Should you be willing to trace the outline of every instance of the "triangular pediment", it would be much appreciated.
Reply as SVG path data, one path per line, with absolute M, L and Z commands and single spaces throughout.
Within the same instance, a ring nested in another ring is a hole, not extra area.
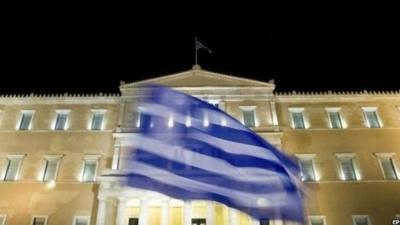
M 275 86 L 274 84 L 270 83 L 253 80 L 245 78 L 207 71 L 195 67 L 191 70 L 178 73 L 145 80 L 121 85 L 120 89 L 126 89 L 138 87 L 148 84 L 159 84 L 171 87 L 259 87 L 274 88 Z

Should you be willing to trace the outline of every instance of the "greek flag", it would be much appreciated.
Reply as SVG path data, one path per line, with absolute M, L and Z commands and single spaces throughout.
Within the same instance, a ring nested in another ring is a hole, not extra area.
M 299 166 L 288 156 L 284 154 L 238 121 L 212 105 L 194 97 L 184 94 L 162 86 L 149 86 L 144 88 L 147 92 L 144 98 L 138 103 L 139 111 L 139 131 L 132 141 L 133 148 L 132 153 L 128 156 L 127 185 L 138 188 L 159 192 L 178 199 L 187 200 L 212 200 L 237 209 L 259 219 L 276 219 L 303 222 L 303 203 L 301 195 L 301 182 L 299 178 Z

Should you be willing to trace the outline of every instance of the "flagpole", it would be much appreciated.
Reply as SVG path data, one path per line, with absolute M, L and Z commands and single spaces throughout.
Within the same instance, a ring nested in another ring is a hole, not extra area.
M 197 43 L 198 39 L 199 38 L 195 37 L 195 42 L 194 46 L 195 50 L 195 65 L 198 65 L 198 52 Z

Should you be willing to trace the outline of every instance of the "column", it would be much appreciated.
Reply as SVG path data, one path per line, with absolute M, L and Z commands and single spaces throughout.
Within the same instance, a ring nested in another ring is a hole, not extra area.
M 184 221 L 183 225 L 191 225 L 192 216 L 192 212 L 191 201 L 184 201 L 184 208 L 183 212 L 184 214 L 183 223 Z
M 214 225 L 215 219 L 215 207 L 214 202 L 210 201 L 207 201 L 207 209 L 206 224 L 209 225 Z
M 251 225 L 260 225 L 260 221 L 258 219 L 254 218 L 251 217 Z
M 98 210 L 96 220 L 96 225 L 107 225 L 105 224 L 106 216 L 106 197 L 100 196 L 98 196 Z
M 148 223 L 148 216 L 149 218 L 148 211 L 148 199 L 146 198 L 144 198 L 140 200 L 140 204 L 139 219 L 139 225 L 147 225 Z
M 118 199 L 117 214 L 117 225 L 125 225 L 126 220 L 125 216 L 126 206 L 126 199 L 122 197 Z
M 274 101 L 270 101 L 270 106 L 272 125 L 277 126 L 279 125 L 278 122 L 277 114 L 276 109 L 275 103 Z
M 161 225 L 169 225 L 169 204 L 170 200 L 169 199 L 165 199 L 163 200 L 162 201 L 162 206 L 161 211 L 162 209 L 161 216 Z
M 229 210 L 229 225 L 238 225 L 238 223 L 237 210 L 232 208 L 227 209 Z
M 115 138 L 114 141 L 115 142 L 114 145 L 114 150 L 112 164 L 112 169 L 114 170 L 118 170 L 120 166 L 120 152 L 121 146 L 119 142 L 120 141 Z

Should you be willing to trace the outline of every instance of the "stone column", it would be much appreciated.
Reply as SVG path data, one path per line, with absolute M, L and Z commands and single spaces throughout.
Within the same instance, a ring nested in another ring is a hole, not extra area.
M 106 197 L 102 196 L 98 196 L 98 202 L 99 200 L 98 207 L 96 222 L 96 225 L 107 225 L 105 224 L 106 216 Z
M 191 225 L 192 215 L 192 206 L 191 201 L 184 201 L 184 210 L 183 210 L 184 212 L 183 225 Z
M 118 199 L 117 214 L 117 225 L 125 225 L 126 220 L 125 216 L 126 206 L 126 199 L 122 197 Z
M 169 199 L 165 199 L 163 200 L 162 201 L 162 206 L 161 211 L 162 209 L 161 216 L 161 225 L 169 225 L 169 204 L 170 200 Z
M 140 204 L 139 221 L 139 225 L 147 225 L 148 223 L 148 216 L 149 218 L 148 211 L 148 199 L 144 198 L 140 200 Z
M 229 210 L 229 225 L 238 225 L 238 223 L 237 210 L 232 208 L 227 209 Z
M 214 202 L 210 201 L 207 201 L 207 212 L 206 221 L 207 225 L 214 225 L 215 221 L 215 207 Z

